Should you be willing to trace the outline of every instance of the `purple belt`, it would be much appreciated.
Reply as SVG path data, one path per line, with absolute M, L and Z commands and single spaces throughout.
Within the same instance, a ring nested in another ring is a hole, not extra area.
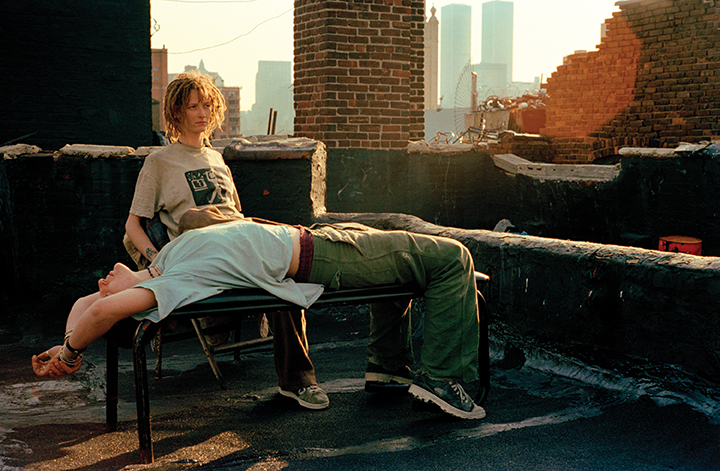
M 299 227 L 300 233 L 300 249 L 298 270 L 293 278 L 297 283 L 305 283 L 309 282 L 310 272 L 311 272 L 314 250 L 313 235 L 303 227 Z

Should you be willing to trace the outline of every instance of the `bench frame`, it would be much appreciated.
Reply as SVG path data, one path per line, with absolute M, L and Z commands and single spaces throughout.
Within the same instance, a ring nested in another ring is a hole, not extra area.
M 227 389 L 214 357 L 215 353 L 245 348 L 272 341 L 272 336 L 212 349 L 206 342 L 197 318 L 212 316 L 247 316 L 291 309 L 300 309 L 297 305 L 280 299 L 260 289 L 232 289 L 173 311 L 172 318 L 178 320 L 187 319 L 191 320 L 213 371 L 222 388 Z M 155 336 L 161 325 L 144 319 L 137 328 L 132 343 L 134 368 L 140 460 L 142 464 L 152 463 L 154 459 L 151 433 L 148 373 L 146 358 L 146 347 Z M 326 290 L 311 308 L 320 308 L 332 306 L 385 302 L 422 297 L 422 291 L 413 285 L 391 285 L 357 289 Z M 481 406 L 489 393 L 489 367 L 488 310 L 483 296 L 478 288 L 477 296 L 480 320 L 478 360 L 479 380 L 480 385 L 474 401 Z M 118 418 L 118 371 L 119 347 L 113 341 L 107 341 L 106 422 L 108 432 L 117 430 Z M 483 273 L 475 272 L 476 286 L 487 285 L 489 277 Z M 174 339 L 166 335 L 163 342 L 187 339 L 193 336 L 178 336 Z

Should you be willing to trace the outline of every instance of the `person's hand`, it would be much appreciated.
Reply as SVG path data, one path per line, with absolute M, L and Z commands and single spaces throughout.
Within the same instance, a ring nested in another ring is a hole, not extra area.
M 44 376 L 49 374 L 51 363 L 52 357 L 57 357 L 62 346 L 58 344 L 58 346 L 53 347 L 46 351 L 37 355 L 33 355 L 32 360 L 32 366 L 34 371 L 37 376 Z
M 38 376 L 44 376 L 48 375 L 54 378 L 58 378 L 65 375 L 74 373 L 80 369 L 82 365 L 82 361 L 78 362 L 78 364 L 72 367 L 67 365 L 59 359 L 59 354 L 62 347 L 61 345 L 57 345 L 38 355 L 34 355 L 32 358 L 32 364 L 34 372 Z
M 82 364 L 82 359 L 74 366 L 70 366 L 63 362 L 56 355 L 51 361 L 51 366 L 50 370 L 49 375 L 54 378 L 59 378 L 59 377 L 77 372 L 81 368 Z

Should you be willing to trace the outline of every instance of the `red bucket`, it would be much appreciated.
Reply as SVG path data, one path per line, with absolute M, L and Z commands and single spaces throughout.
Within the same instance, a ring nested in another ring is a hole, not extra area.
M 667 236 L 665 237 L 659 237 L 659 243 L 658 250 L 668 252 L 678 252 L 696 255 L 701 255 L 702 245 L 701 239 L 684 236 Z

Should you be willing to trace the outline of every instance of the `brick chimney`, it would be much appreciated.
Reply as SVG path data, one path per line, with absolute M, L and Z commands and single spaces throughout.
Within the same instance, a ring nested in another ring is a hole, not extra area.
M 359 148 L 398 149 L 405 148 L 409 140 L 423 139 L 424 133 L 424 76 L 423 71 L 424 1 L 394 0 L 334 1 L 296 0 L 294 23 L 294 69 L 295 135 L 323 141 L 329 148 Z

